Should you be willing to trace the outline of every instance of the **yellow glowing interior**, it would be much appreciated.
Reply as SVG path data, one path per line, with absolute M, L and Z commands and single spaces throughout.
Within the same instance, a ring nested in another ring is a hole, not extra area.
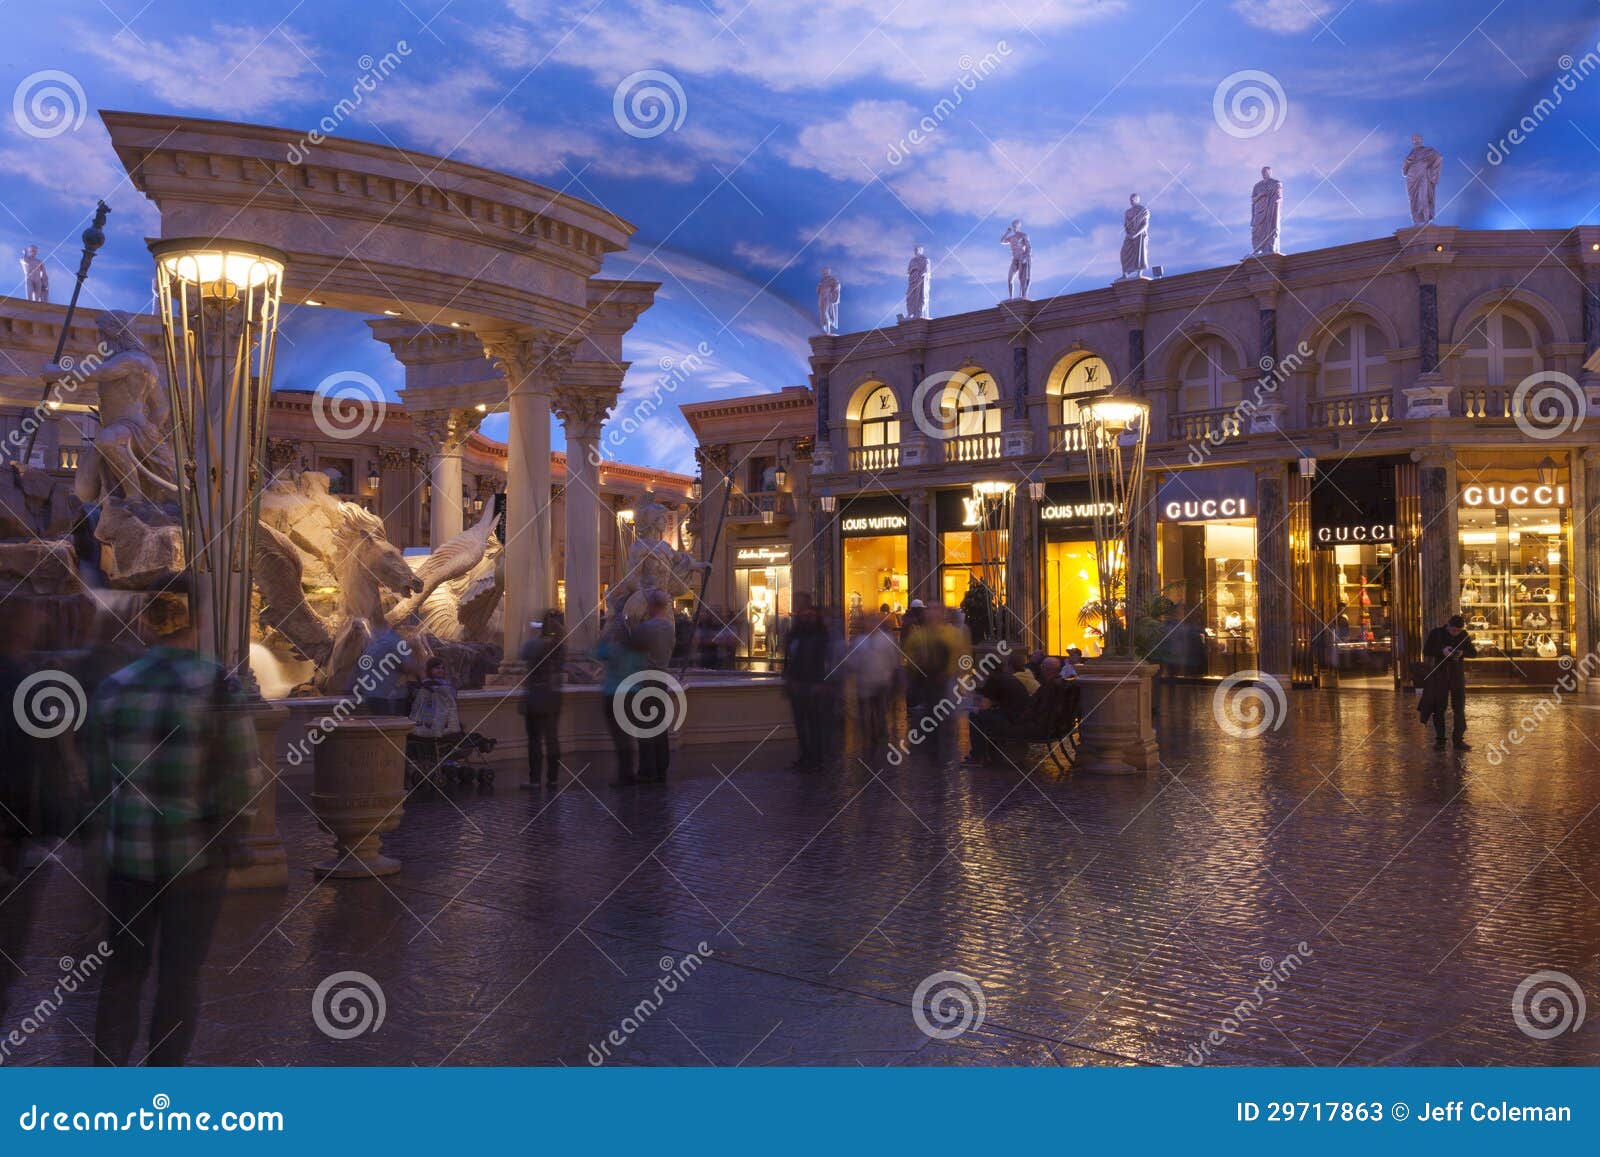
M 207 285 L 223 282 L 233 285 L 254 288 L 282 274 L 283 267 L 278 261 L 248 253 L 231 251 L 189 251 L 164 255 L 160 259 L 162 265 L 172 277 L 185 282 Z

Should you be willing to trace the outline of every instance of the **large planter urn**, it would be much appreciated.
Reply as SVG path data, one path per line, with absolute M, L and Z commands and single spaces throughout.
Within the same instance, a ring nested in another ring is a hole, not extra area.
M 1153 678 L 1159 668 L 1142 660 L 1099 656 L 1085 665 L 1077 678 L 1082 691 L 1081 739 L 1075 768 L 1086 772 L 1106 774 L 1144 774 L 1160 767 L 1159 749 L 1153 725 Z
M 400 822 L 405 794 L 405 741 L 413 723 L 400 716 L 357 716 L 339 721 L 324 718 L 312 727 L 320 736 L 314 755 L 312 805 L 320 825 L 336 839 L 335 855 L 312 868 L 317 875 L 339 878 L 366 878 L 393 874 L 400 870 L 400 862 L 381 853 L 381 836 L 396 829 Z
M 256 736 L 258 767 L 264 783 L 252 802 L 253 813 L 244 829 L 235 853 L 228 864 L 227 887 L 232 890 L 264 889 L 287 886 L 288 880 L 287 858 L 277 823 L 278 772 L 277 763 L 277 732 L 288 712 L 282 705 L 259 701 L 241 706 L 238 710 L 249 712 Z

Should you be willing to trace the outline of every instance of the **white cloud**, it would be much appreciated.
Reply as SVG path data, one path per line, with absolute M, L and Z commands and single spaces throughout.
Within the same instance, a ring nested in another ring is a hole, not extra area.
M 56 199 L 71 212 L 92 210 L 95 196 L 103 196 L 115 214 L 116 227 L 136 235 L 157 232 L 160 218 L 153 204 L 134 188 L 112 147 L 108 135 L 96 117 L 87 120 L 80 129 L 47 139 L 36 139 L 25 134 L 8 118 L 4 123 L 4 135 L 0 137 L 0 167 L 11 177 L 20 177 L 57 195 Z M 75 255 L 79 244 L 76 231 L 60 243 Z M 43 251 L 55 247 L 44 238 L 34 238 Z M 85 193 L 68 192 L 77 190 L 93 191 Z
M 218 24 L 202 35 L 183 35 L 167 42 L 148 36 L 130 51 L 126 41 L 95 34 L 82 38 L 82 46 L 106 63 L 112 70 L 135 81 L 162 100 L 183 108 L 196 108 L 221 116 L 249 116 L 304 97 L 307 86 L 319 71 L 306 52 L 289 41 L 287 34 L 273 28 Z
M 1331 0 L 1234 0 L 1232 6 L 1247 23 L 1270 31 L 1285 34 L 1303 32 L 1315 26 L 1321 27 L 1335 7 Z
M 791 252 L 787 253 L 775 247 L 754 243 L 742 239 L 735 241 L 732 250 L 733 254 L 760 268 L 776 271 L 784 269 L 794 260 L 795 254 Z
M 610 84 L 638 69 L 655 66 L 683 78 L 727 74 L 750 78 L 778 91 L 825 89 L 863 78 L 933 89 L 949 85 L 967 66 L 963 61 L 985 56 L 1002 40 L 1013 50 L 1039 44 L 1033 37 L 1102 19 L 1122 11 L 1121 0 L 1015 0 L 1000 4 L 887 4 L 879 0 L 764 0 L 759 4 L 722 0 L 715 4 L 676 4 L 658 0 L 614 0 L 600 5 L 587 0 L 509 0 L 508 7 L 524 24 L 519 30 L 498 30 L 491 41 L 504 60 L 530 68 L 546 55 L 586 68 Z
M 796 145 L 778 150 L 782 156 L 796 166 L 815 169 L 841 180 L 862 182 L 885 168 L 891 153 L 904 139 L 920 114 L 905 101 L 862 100 L 854 103 L 839 118 L 808 126 L 799 132 Z

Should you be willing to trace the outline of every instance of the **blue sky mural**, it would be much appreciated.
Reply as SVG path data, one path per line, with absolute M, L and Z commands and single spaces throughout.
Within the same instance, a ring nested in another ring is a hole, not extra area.
M 663 281 L 660 297 L 632 334 L 628 391 L 643 391 L 702 341 L 713 353 L 673 391 L 675 402 L 774 390 L 804 381 L 817 275 L 829 265 L 844 283 L 842 323 L 849 330 L 894 322 L 912 245 L 924 244 L 935 263 L 933 309 L 940 315 L 987 307 L 1005 296 L 1005 224 L 1020 216 L 1034 243 L 1034 298 L 1098 287 L 1115 277 L 1123 208 L 1135 190 L 1154 211 L 1150 259 L 1172 272 L 1236 262 L 1248 251 L 1248 192 L 1264 163 L 1286 184 L 1283 246 L 1290 252 L 1387 234 L 1409 222 L 1399 167 L 1415 131 L 1446 155 L 1438 215 L 1442 223 L 1491 228 L 1556 228 L 1595 220 L 1600 195 L 1600 7 L 1590 0 L 1151 0 L 1012 0 L 952 5 L 866 0 L 402 0 L 356 3 L 58 0 L 8 11 L 10 116 L 0 121 L 0 245 L 40 244 L 61 299 L 77 260 L 77 237 L 97 196 L 113 205 L 111 234 L 85 298 L 91 306 L 147 307 L 154 211 L 126 182 L 95 113 L 103 108 L 174 112 L 310 128 L 355 93 L 337 134 L 414 148 L 508 171 L 598 202 L 639 226 L 634 249 L 606 272 Z M 309 388 L 331 372 L 358 369 L 395 389 L 401 371 L 357 317 L 302 307 L 286 317 L 279 385 Z M 690 434 L 670 406 L 618 449 L 627 460 L 691 470 Z M 374 81 L 386 53 L 399 62 Z M 23 293 L 16 265 L 7 292 Z

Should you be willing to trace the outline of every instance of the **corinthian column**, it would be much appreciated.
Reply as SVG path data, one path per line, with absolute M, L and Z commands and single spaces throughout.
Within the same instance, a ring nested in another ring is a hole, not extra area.
M 603 422 L 618 396 L 623 367 L 599 366 L 600 370 L 615 378 L 616 385 L 564 384 L 556 388 L 554 398 L 555 412 L 563 423 L 566 441 L 565 544 L 566 625 L 569 653 L 587 654 L 598 640 L 599 526 L 601 511 L 598 443 Z M 573 377 L 591 377 L 588 364 L 578 363 L 572 367 Z
M 412 415 L 413 426 L 427 443 L 429 479 L 431 489 L 429 541 L 432 548 L 437 548 L 463 531 L 462 491 L 463 481 L 463 448 L 471 433 L 478 427 L 481 416 L 475 409 L 423 410 Z
M 518 682 L 524 672 L 518 656 L 528 621 L 551 604 L 550 435 L 549 427 L 551 392 L 571 361 L 572 347 L 570 337 L 536 329 L 481 335 L 486 353 L 499 361 L 506 380 L 509 421 L 507 462 L 504 621 L 504 647 L 499 682 Z

